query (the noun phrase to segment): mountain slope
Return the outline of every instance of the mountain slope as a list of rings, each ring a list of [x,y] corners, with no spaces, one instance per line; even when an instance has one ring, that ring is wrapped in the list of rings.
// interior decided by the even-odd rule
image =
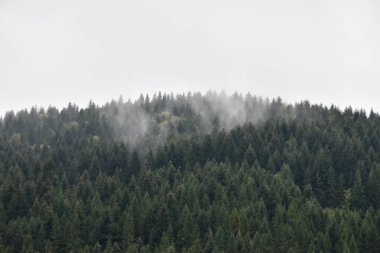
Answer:
[[[380,116],[372,112],[367,116],[365,112],[312,105],[306,101],[295,105],[289,105],[278,99],[272,101],[248,95],[244,97],[237,95],[229,96],[209,92],[205,95],[197,94],[143,96],[136,102],[113,101],[99,108],[92,101],[85,110],[71,104],[60,112],[54,108],[8,113],[0,122],[0,252],[377,252],[380,246]]]

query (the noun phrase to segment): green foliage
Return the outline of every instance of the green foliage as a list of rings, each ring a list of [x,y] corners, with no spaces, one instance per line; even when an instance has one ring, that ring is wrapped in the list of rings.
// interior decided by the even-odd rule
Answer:
[[[0,252],[215,252],[380,252],[380,116],[372,112],[368,118],[364,112],[310,105],[307,101],[296,105],[286,105],[279,99],[270,102],[249,95],[244,99],[238,95],[220,100],[212,94],[207,99],[199,94],[173,96],[159,93],[151,98],[142,96],[135,102],[114,101],[100,108],[91,102],[85,110],[71,104],[61,111],[54,108],[7,113],[0,123]],[[220,109],[217,113],[210,97],[220,102],[224,99],[243,102],[247,119],[237,121],[241,115],[235,114],[227,121],[228,113]],[[129,135],[133,125],[144,128]],[[126,126],[124,121],[129,119],[135,116]]]

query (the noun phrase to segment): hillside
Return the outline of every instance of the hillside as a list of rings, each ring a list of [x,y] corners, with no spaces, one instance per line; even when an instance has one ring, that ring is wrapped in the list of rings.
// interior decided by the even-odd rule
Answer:
[[[91,101],[86,109],[80,109],[72,103],[62,110],[51,107],[44,109],[33,108],[28,111],[8,112],[0,122],[0,252],[261,252],[380,252],[380,115],[373,112],[356,111],[351,108],[340,110],[333,106],[312,105],[307,101],[292,105],[284,102],[279,98],[271,100],[249,95],[227,95],[210,92],[204,95],[198,93],[174,95],[160,93],[152,97],[144,96],[133,102],[120,99],[99,107]]]

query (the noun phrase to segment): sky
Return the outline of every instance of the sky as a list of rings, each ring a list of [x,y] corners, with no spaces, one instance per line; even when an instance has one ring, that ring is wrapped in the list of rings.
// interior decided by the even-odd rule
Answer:
[[[160,91],[178,93],[193,91],[205,92],[209,90],[253,94],[271,98],[279,96],[290,103],[308,100],[314,103],[333,104],[343,108],[350,105],[354,108],[380,111],[380,0],[269,0],[265,1],[245,0],[140,0],[136,1],[124,0],[0,0],[0,115],[7,111],[52,105],[61,108],[72,102],[84,108],[90,100],[101,105],[122,95],[126,99],[137,99],[140,94],[152,93]]]

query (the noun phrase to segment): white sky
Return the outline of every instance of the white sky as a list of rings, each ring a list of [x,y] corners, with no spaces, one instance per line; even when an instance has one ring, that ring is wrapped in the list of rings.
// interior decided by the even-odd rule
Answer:
[[[231,93],[235,91],[272,97],[281,96],[287,103],[307,99],[314,103],[335,104],[342,107],[351,105],[355,108],[374,109],[380,113],[380,0],[268,0],[264,1],[234,0],[79,0],[0,0],[0,114],[12,109],[17,110],[34,106],[46,106],[50,104],[60,107],[72,102],[85,107],[90,99],[100,104],[120,97],[136,99],[140,93],[202,91],[213,90]]]

